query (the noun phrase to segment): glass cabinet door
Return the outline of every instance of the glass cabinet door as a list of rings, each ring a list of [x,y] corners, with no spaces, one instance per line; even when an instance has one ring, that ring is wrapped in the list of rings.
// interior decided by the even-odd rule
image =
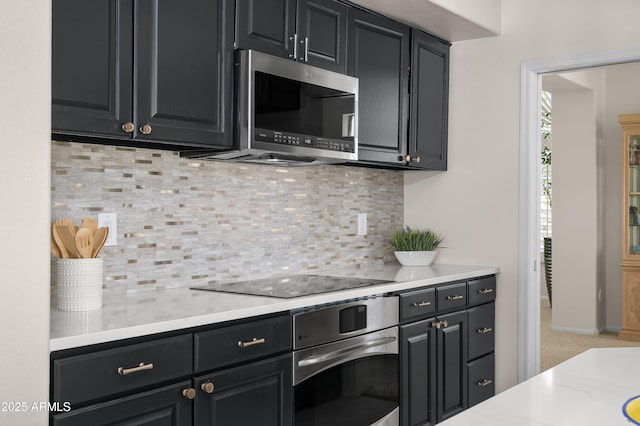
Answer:
[[[636,135],[631,135],[627,138],[628,142],[627,146],[629,158],[628,180],[627,184],[628,192],[628,232],[627,238],[628,246],[628,254],[632,256],[636,255],[640,256],[640,134]]]

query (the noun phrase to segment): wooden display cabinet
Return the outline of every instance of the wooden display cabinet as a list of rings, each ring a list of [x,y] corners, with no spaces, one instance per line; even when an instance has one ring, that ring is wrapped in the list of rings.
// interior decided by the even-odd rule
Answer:
[[[618,116],[623,132],[623,216],[622,220],[623,228],[622,273],[622,328],[619,334],[620,340],[627,340],[640,341],[640,114],[626,114]]]

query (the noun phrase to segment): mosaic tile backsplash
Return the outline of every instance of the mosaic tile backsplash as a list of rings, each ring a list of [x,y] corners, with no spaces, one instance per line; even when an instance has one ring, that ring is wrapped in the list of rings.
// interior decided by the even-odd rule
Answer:
[[[104,260],[104,295],[158,290],[242,279],[301,273],[394,260],[393,254],[388,245],[389,233],[403,225],[403,172],[340,166],[284,167],[183,159],[176,152],[64,142],[52,142],[51,220],[69,217],[78,225],[87,216],[97,220],[100,212],[117,213],[117,246],[104,247],[101,256]],[[367,213],[368,231],[367,236],[357,236],[357,213]]]

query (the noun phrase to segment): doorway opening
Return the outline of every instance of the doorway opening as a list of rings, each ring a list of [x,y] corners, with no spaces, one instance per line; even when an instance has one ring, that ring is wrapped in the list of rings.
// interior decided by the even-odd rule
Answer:
[[[539,372],[540,366],[540,288],[539,269],[540,261],[539,238],[540,214],[540,154],[541,150],[540,125],[541,120],[540,97],[542,85],[542,75],[640,61],[640,49],[628,50],[581,56],[530,61],[523,62],[521,68],[520,166],[519,232],[521,236],[519,246],[519,271],[518,284],[519,288],[518,363],[519,381],[526,380]]]

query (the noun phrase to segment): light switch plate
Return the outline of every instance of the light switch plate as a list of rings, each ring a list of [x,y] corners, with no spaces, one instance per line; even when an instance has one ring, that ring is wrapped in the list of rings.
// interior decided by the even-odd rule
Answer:
[[[98,227],[108,227],[109,231],[107,239],[105,242],[105,246],[113,246],[117,245],[117,213],[98,213]]]

